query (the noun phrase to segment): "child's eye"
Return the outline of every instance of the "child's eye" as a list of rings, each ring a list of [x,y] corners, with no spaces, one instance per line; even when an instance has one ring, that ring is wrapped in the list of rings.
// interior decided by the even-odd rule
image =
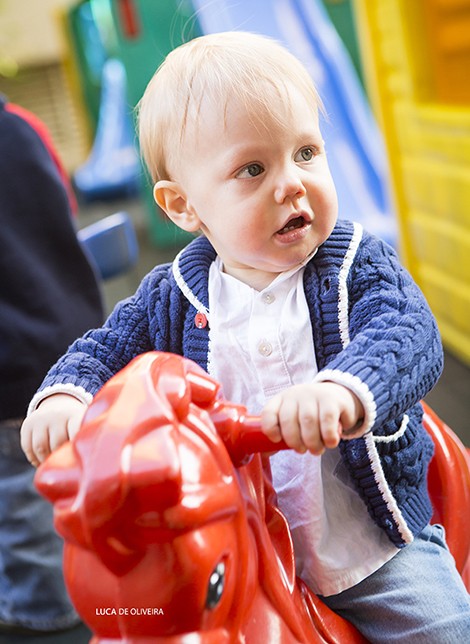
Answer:
[[[305,147],[300,149],[297,153],[295,157],[295,161],[298,162],[307,162],[311,160],[315,155],[316,150],[311,146],[307,146]]]
[[[244,178],[249,177],[249,178],[258,176],[264,172],[264,168],[258,163],[251,163],[240,170],[236,177]]]

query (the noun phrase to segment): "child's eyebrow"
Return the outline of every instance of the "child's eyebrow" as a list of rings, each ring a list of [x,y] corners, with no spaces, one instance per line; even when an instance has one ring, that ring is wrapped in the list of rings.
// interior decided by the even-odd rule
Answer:
[[[229,166],[243,165],[245,163],[256,160],[273,146],[266,144],[266,146],[251,143],[245,144],[242,143],[231,147],[224,156],[224,162]]]

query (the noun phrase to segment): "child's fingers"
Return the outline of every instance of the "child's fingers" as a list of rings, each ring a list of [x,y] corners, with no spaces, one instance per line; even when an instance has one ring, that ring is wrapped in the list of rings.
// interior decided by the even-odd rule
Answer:
[[[49,442],[50,452],[53,452],[65,442],[67,441],[69,437],[67,429],[65,422],[57,422],[50,428],[49,435]]]
[[[78,432],[81,426],[82,421],[86,411],[87,407],[83,405],[82,408],[69,419],[67,427],[68,437],[70,440],[73,439]]]
[[[323,400],[319,405],[319,427],[322,441],[326,448],[335,448],[339,443],[341,432],[340,416],[338,406],[327,400]]]
[[[305,452],[307,448],[302,439],[300,423],[299,422],[299,410],[298,401],[294,398],[284,397],[280,406],[278,414],[279,420],[279,424],[282,437],[289,447],[301,453]]]
[[[31,443],[31,447],[33,458],[29,461],[36,466],[44,461],[50,453],[49,436],[49,427],[46,425],[36,425],[32,434]]]
[[[44,400],[41,404],[23,423],[21,430],[21,446],[31,464],[37,466],[44,461],[51,452],[55,450],[68,440],[73,438],[80,428],[82,419],[87,408],[85,404],[73,397],[66,394],[54,394]]]
[[[30,463],[35,466],[39,465],[33,450],[32,443],[32,429],[31,424],[27,418],[23,424],[21,429],[20,438],[21,447],[27,458]]]
[[[341,414],[340,420],[341,424],[341,434],[342,438],[354,438],[362,435],[362,429],[364,422],[364,410],[358,398],[351,393],[350,396],[349,404],[345,406]]]
[[[325,450],[325,448],[319,428],[318,407],[315,400],[307,404],[303,404],[299,411],[299,417],[300,433],[303,444],[307,450],[316,455],[321,455]]]
[[[347,439],[356,438],[362,435],[362,428],[364,424],[364,418],[361,417],[352,427],[350,422],[342,422],[342,426],[341,435],[343,439]]]
[[[262,430],[271,441],[275,442],[279,442],[282,438],[281,430],[279,424],[279,419],[278,415],[281,402],[280,398],[276,396],[266,403],[261,415],[261,420]]]

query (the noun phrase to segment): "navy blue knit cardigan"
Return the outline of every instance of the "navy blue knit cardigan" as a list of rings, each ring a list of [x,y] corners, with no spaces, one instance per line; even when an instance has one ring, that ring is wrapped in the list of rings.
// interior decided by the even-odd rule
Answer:
[[[442,347],[435,321],[423,296],[390,247],[349,222],[339,222],[331,235],[307,264],[304,275],[304,286],[311,317],[316,357],[319,370],[333,379],[342,374],[352,378],[367,390],[375,410],[372,430],[359,439],[341,441],[340,448],[342,457],[372,518],[399,548],[409,543],[429,521],[431,514],[426,478],[428,465],[433,450],[431,441],[423,427],[420,400],[436,383],[442,368]],[[107,380],[137,355],[150,350],[169,351],[190,358],[207,371],[210,361],[208,283],[209,269],[217,254],[205,237],[199,237],[184,248],[173,264],[158,266],[144,278],[136,294],[118,305],[102,328],[91,331],[75,342],[68,352],[48,374],[37,400],[55,387],[66,383],[94,395]],[[206,315],[209,325],[199,329],[194,319],[198,312]]]

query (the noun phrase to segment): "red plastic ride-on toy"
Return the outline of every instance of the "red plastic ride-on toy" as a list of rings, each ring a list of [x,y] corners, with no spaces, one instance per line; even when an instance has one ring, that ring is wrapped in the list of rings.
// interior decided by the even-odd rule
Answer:
[[[50,456],[35,475],[38,488],[54,505],[55,526],[65,540],[64,569],[71,598],[82,618],[94,632],[93,644],[118,643],[219,644],[233,642],[303,642],[366,642],[353,626],[327,608],[296,576],[292,542],[286,520],[276,506],[268,472],[267,458],[263,453],[281,447],[268,441],[259,429],[259,419],[247,416],[243,407],[231,404],[218,397],[218,385],[194,363],[172,354],[153,352],[140,356],[107,383],[91,404],[78,435]],[[443,524],[460,572],[469,587],[470,517],[470,466],[467,452],[452,432],[426,407],[424,421],[437,447],[429,482],[437,519]]]

